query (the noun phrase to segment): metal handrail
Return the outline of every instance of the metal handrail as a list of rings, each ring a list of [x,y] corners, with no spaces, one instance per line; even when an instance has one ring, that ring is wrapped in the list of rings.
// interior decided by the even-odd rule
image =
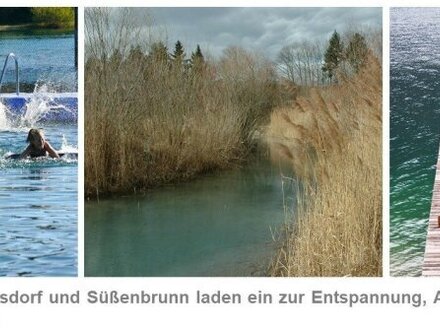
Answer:
[[[16,55],[13,53],[9,53],[6,57],[6,59],[3,68],[0,78],[0,94],[1,92],[2,82],[9,58],[11,57],[15,60],[15,64],[16,82],[16,94],[19,95],[19,74],[18,61]]]

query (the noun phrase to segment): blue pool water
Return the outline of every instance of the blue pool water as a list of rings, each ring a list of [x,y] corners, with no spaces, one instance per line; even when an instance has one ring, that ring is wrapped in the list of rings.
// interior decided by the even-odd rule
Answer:
[[[24,112],[18,112],[4,106],[5,100],[0,105],[0,276],[77,276],[77,159],[55,160],[51,159],[25,160],[16,161],[6,159],[5,156],[11,153],[20,153],[26,146],[26,136],[30,127],[43,128],[46,138],[56,150],[69,151],[77,151],[77,120],[54,120],[54,113],[62,113],[59,106],[55,106],[36,97],[32,97],[26,101]]]
[[[49,34],[43,30],[44,34],[34,33],[36,31],[16,31],[7,33],[2,32],[0,39],[0,64],[2,69],[6,55],[13,52],[18,58],[20,73],[20,82],[33,87],[36,83],[49,86],[52,91],[61,92],[73,92],[77,91],[77,71],[75,67],[75,42],[73,33],[53,33]],[[13,60],[8,65],[4,83],[13,85],[15,81],[15,77]],[[26,91],[22,85],[21,90]],[[28,93],[33,90],[27,90]]]

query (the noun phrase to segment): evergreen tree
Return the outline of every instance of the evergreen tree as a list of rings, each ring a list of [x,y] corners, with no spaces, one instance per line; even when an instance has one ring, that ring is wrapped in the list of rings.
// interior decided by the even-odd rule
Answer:
[[[366,60],[368,49],[365,39],[365,37],[358,33],[356,33],[350,38],[346,53],[346,57],[348,61],[352,67],[357,74],[364,64]]]
[[[152,44],[149,56],[155,63],[160,63],[164,64],[168,63],[169,59],[168,50],[164,43],[160,41]]]
[[[11,24],[12,25],[19,24],[28,23],[32,22],[32,16],[31,7],[25,7],[21,8],[13,7],[7,8],[9,7],[2,7],[0,11],[0,25],[7,25]]]
[[[332,80],[338,67],[343,59],[344,52],[344,48],[343,43],[340,38],[340,36],[335,30],[332,36],[329,41],[329,44],[324,56],[324,64],[321,70],[327,75],[330,80]]]
[[[196,51],[192,53],[191,57],[191,61],[192,69],[197,72],[201,72],[203,70],[205,62],[204,57],[201,51],[201,49],[199,45],[197,45]]]
[[[184,49],[182,43],[178,40],[175,45],[175,48],[173,53],[171,56],[174,62],[177,63],[182,64],[184,60],[186,55],[184,51]]]

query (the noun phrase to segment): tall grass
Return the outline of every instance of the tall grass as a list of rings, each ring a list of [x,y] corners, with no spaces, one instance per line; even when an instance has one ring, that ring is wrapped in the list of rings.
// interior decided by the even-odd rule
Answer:
[[[94,197],[105,194],[132,192],[179,180],[185,180],[200,173],[229,167],[244,158],[251,147],[253,134],[259,125],[269,114],[276,101],[276,96],[273,71],[270,65],[263,59],[242,50],[230,48],[218,62],[208,61],[196,69],[189,69],[167,57],[159,56],[152,51],[158,40],[151,41],[149,35],[134,26],[130,26],[129,13],[121,15],[122,22],[115,23],[115,19],[107,9],[95,9],[86,10],[87,58],[85,73],[85,194]],[[137,47],[133,47],[132,40],[137,40]]]
[[[341,77],[342,84],[319,89],[311,89],[308,96],[299,97],[296,103],[290,107],[279,108],[273,113],[267,133],[274,155],[281,155],[292,162],[294,170],[304,185],[294,223],[287,226],[282,245],[271,266],[270,274],[274,276],[377,276],[381,275],[382,243],[382,209],[381,108],[381,64],[371,55],[368,63],[356,77],[350,79]]]

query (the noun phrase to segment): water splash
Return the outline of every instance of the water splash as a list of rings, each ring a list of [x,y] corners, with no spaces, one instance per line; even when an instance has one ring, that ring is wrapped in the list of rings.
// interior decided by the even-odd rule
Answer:
[[[0,101],[0,131],[13,131],[20,130],[22,131],[37,126],[39,122],[59,112],[71,112],[71,110],[55,101],[48,86],[44,84],[39,86],[38,82],[35,86],[34,91],[26,101],[24,111],[20,114],[15,114]]]
[[[67,139],[63,133],[62,139],[62,143],[61,146],[59,150],[59,152],[64,153],[77,153],[78,151],[77,146],[71,145],[68,143]]]
[[[30,99],[26,103],[26,109],[24,113],[20,118],[20,127],[35,127],[38,122],[46,118],[50,114],[62,111],[71,111],[64,106],[57,104],[53,98],[50,93],[49,86],[45,84],[41,85],[41,86],[37,83],[35,86],[34,91]]]
[[[8,110],[5,105],[3,105],[0,101],[0,129],[1,131],[5,130],[10,127],[10,124],[8,118]]]

